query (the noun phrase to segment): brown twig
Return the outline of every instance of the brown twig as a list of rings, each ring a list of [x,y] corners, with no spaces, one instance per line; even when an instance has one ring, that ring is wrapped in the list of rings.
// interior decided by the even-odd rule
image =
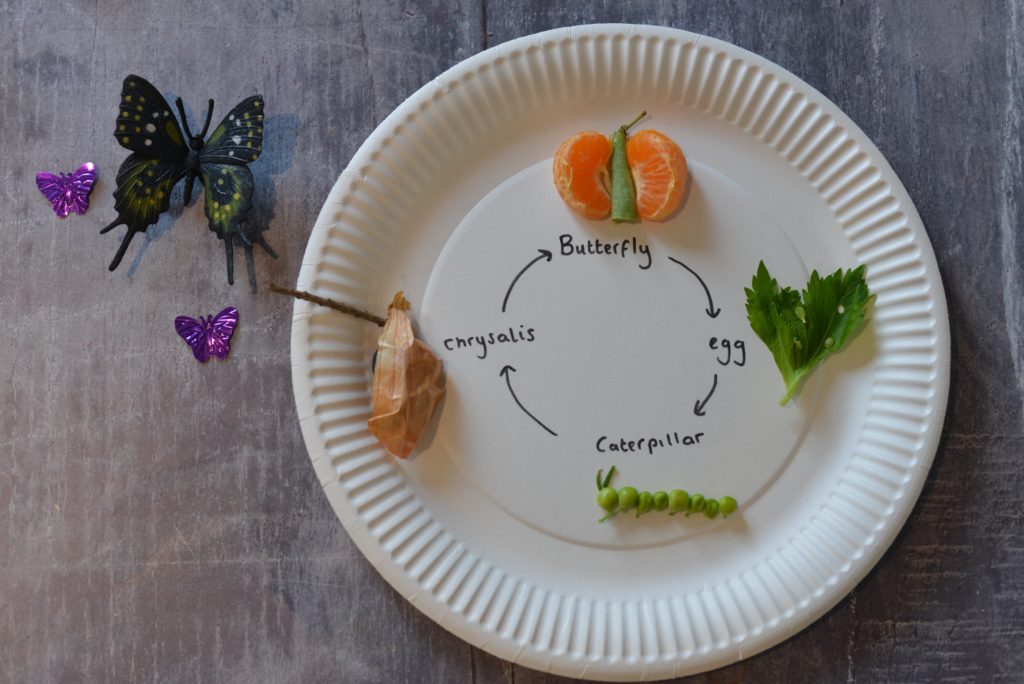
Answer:
[[[327,298],[320,297],[311,293],[284,287],[271,283],[267,286],[271,291],[318,304],[375,324],[382,327],[386,324],[386,319],[375,315],[365,310],[359,309],[350,305]]]

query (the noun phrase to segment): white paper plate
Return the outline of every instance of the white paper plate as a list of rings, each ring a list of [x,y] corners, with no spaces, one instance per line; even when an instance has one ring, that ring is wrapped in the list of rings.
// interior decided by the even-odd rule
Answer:
[[[948,395],[949,331],[941,280],[917,212],[891,168],[861,131],[830,102],[786,70],[732,45],[676,29],[613,25],[556,30],[502,44],[455,66],[409,98],[371,135],[339,178],[313,229],[298,286],[382,312],[396,290],[405,289],[424,338],[446,361],[449,395],[420,456],[404,463],[385,455],[368,432],[370,369],[377,329],[300,301],[295,308],[292,348],[296,402],[310,456],[331,503],[354,541],[387,580],[419,609],[468,642],[528,667],[592,679],[656,679],[694,673],[736,661],[780,642],[826,612],[866,574],[894,538],[916,500],[937,446]],[[550,182],[550,159],[561,140],[579,129],[613,130],[645,108],[651,115],[640,127],[658,128],[682,144],[693,178],[684,209],[664,224],[617,225],[582,220],[565,208]],[[865,263],[876,302],[869,326],[848,349],[819,368],[793,404],[778,406],[783,384],[770,355],[746,324],[742,293],[761,258],[786,285],[802,286],[809,273]],[[615,463],[622,472],[614,484],[735,495],[742,512],[724,521],[655,514],[597,525],[594,473]],[[742,367],[709,345],[711,337],[745,342]],[[620,245],[612,256],[563,252],[587,240]],[[457,341],[495,334],[486,350]]]

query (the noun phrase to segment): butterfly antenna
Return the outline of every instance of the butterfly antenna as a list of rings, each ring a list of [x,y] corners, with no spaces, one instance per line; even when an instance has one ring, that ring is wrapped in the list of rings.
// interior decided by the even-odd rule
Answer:
[[[116,270],[123,258],[130,243],[136,232],[134,229],[129,229],[122,242],[109,267],[110,272]]]
[[[187,137],[191,139],[194,137],[191,132],[188,124],[188,120],[185,111],[182,98],[178,97],[175,102],[180,115],[181,121]]]
[[[208,109],[206,115],[205,122],[201,132],[199,134],[199,138],[205,139],[206,134],[211,123],[214,106],[214,100],[209,98],[208,103]]]

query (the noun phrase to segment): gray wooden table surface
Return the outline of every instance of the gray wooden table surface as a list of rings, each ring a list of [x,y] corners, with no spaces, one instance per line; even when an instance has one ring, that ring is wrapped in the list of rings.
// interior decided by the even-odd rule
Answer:
[[[922,495],[898,541],[855,591],[817,623],[775,649],[695,681],[726,682],[1024,681],[1024,262],[1021,94],[1024,82],[1024,0],[684,2],[444,0],[423,3],[382,0],[270,0],[255,3],[0,0],[0,442],[0,680],[15,682],[551,682],[563,680],[505,663],[464,643],[418,613],[382,580],[352,544],[325,500],[306,455],[292,399],[288,350],[291,303],[264,291],[265,281],[294,282],[311,225],[329,188],[363,139],[402,100],[447,67],[489,46],[544,29],[579,23],[634,22],[680,27],[724,39],[765,56],[806,80],[851,116],[888,158],[921,211],[945,282],[953,336],[953,380],[944,438]],[[226,285],[221,245],[207,229],[200,202],[182,210],[179,187],[169,215],[131,248],[120,271],[106,271],[120,235],[97,232],[112,217],[114,172],[126,153],[111,138],[121,79],[136,71],[196,108],[213,96],[222,108],[258,91],[266,97],[265,153],[256,164],[256,223],[280,258],[257,251],[248,269],[240,252],[236,285]],[[242,311],[231,359],[201,367],[192,360],[170,325],[178,313],[211,313],[231,303]],[[37,170],[69,170],[86,159],[101,172],[87,215],[58,221],[33,185]],[[247,287],[253,265],[260,290]]]

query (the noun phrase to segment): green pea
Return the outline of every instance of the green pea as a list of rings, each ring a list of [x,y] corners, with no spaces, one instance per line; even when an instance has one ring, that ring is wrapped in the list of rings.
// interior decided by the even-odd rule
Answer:
[[[677,489],[673,489],[668,496],[669,510],[671,515],[687,510],[690,498],[688,494],[685,490]]]
[[[707,518],[712,519],[718,515],[719,511],[719,504],[717,500],[713,499],[708,499],[705,503],[704,513]]]
[[[611,487],[601,488],[597,496],[597,502],[602,509],[608,512],[614,511],[618,505],[619,501],[619,497],[617,491]]]
[[[637,513],[637,517],[651,510],[653,506],[653,497],[651,493],[647,491],[643,491],[638,494]]]
[[[653,494],[653,505],[655,510],[659,511],[663,511],[667,509],[669,504],[669,497],[667,493],[663,491],[658,491]]]
[[[698,493],[691,496],[689,502],[687,516],[691,513],[699,513],[704,509],[705,503],[705,497]]]
[[[619,509],[622,511],[626,511],[631,509],[637,505],[638,493],[634,486],[626,486],[618,489],[618,499]]]
[[[738,505],[735,499],[730,496],[724,496],[719,499],[719,507],[722,514],[726,518],[737,510]]]
[[[611,217],[613,222],[637,221],[639,217],[636,207],[636,194],[634,182],[628,164],[626,152],[626,139],[629,128],[645,116],[647,112],[643,112],[631,123],[622,126],[612,135],[612,154],[610,163],[612,191],[611,196]]]

